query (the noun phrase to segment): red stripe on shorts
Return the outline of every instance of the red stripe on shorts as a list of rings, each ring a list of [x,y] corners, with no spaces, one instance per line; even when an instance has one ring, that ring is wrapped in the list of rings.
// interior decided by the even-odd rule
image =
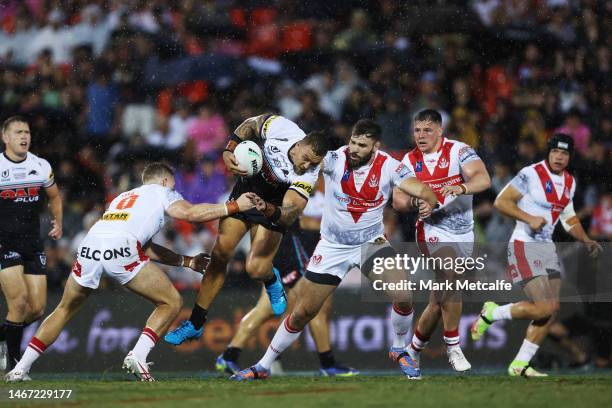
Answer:
[[[524,241],[514,240],[514,251],[518,269],[522,279],[528,279],[534,276],[530,268],[529,263],[526,257],[525,252]]]

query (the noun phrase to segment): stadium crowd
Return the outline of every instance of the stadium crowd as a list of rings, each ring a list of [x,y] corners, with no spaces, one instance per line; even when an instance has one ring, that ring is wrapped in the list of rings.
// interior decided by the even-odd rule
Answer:
[[[19,113],[29,117],[33,135],[33,151],[51,162],[65,201],[65,239],[47,244],[50,288],[58,289],[69,272],[73,249],[115,195],[139,184],[139,175],[146,161],[161,159],[171,162],[177,170],[177,190],[191,201],[220,202],[226,198],[233,182],[219,158],[229,132],[247,117],[271,110],[297,122],[306,132],[325,128],[331,137],[345,141],[355,120],[365,117],[374,118],[382,125],[384,149],[399,157],[411,148],[411,117],[416,111],[430,106],[442,112],[447,135],[473,145],[486,163],[494,181],[490,192],[476,197],[477,236],[483,241],[506,242],[514,224],[493,210],[492,200],[518,169],[543,157],[548,137],[557,130],[572,135],[578,151],[572,165],[579,182],[575,201],[580,218],[593,237],[608,242],[612,236],[611,149],[612,137],[612,102],[610,40],[610,0],[472,0],[466,8],[461,1],[352,1],[344,2],[280,0],[207,1],[5,0],[0,2],[0,110],[3,118]],[[216,223],[198,226],[178,222],[167,227],[162,242],[181,253],[195,253],[212,248]],[[411,241],[413,221],[390,212],[386,218],[391,236]],[[197,285],[200,279],[196,273],[169,271],[179,288]],[[233,273],[245,269],[240,253],[230,267]],[[235,284],[246,283],[235,273]]]

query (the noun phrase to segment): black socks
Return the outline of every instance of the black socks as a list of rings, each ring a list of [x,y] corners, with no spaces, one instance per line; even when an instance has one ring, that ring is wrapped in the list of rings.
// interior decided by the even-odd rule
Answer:
[[[330,351],[324,352],[319,354],[320,363],[322,368],[329,368],[335,365],[336,363],[332,350],[328,350]]]
[[[207,314],[207,310],[202,308],[196,303],[194,306],[190,319],[189,319],[195,328],[199,330],[203,325],[205,323]]]
[[[236,363],[238,363],[239,358],[241,353],[241,348],[233,347],[229,347],[224,351],[223,355],[223,359],[229,361]]]
[[[12,370],[21,357],[20,347],[23,335],[24,325],[23,323],[17,323],[6,320],[3,326],[3,330],[7,345],[8,359],[8,368]]]

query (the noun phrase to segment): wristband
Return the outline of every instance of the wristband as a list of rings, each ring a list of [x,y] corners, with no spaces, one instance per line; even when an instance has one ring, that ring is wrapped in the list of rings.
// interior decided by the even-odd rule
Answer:
[[[243,140],[234,134],[232,134],[229,139],[224,150],[233,153],[238,144]]]
[[[187,256],[182,256],[182,258],[181,263],[183,267],[189,267],[189,265],[191,261],[191,257]],[[185,262],[186,261],[188,262]]]
[[[459,186],[462,190],[464,195],[467,194],[467,186],[466,188],[465,184],[460,184]]]
[[[226,201],[225,208],[226,216],[230,216],[239,212],[240,212],[239,206],[237,202],[235,200],[231,200],[227,202]]]

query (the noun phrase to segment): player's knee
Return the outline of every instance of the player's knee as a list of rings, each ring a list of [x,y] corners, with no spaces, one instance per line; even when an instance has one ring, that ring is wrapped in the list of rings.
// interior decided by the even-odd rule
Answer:
[[[314,314],[309,311],[305,308],[301,307],[296,307],[290,316],[289,324],[292,328],[297,330],[301,330],[311,321],[314,316]]]
[[[171,308],[174,314],[178,314],[180,311],[183,305],[183,300],[178,291],[174,290],[170,297],[169,296],[168,304]]]
[[[559,308],[559,302],[539,302],[535,304],[536,308],[535,312],[534,320],[539,321],[547,321],[558,312]]]

